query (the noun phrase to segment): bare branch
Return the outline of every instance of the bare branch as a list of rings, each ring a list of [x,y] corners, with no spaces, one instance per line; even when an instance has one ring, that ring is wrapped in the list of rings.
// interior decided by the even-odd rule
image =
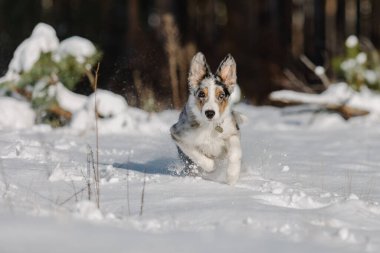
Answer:
[[[322,83],[326,89],[327,88],[330,86],[331,82],[323,70],[322,72],[316,71],[317,67],[306,55],[302,55],[301,54],[300,59],[306,67],[312,71],[322,82]]]
[[[284,69],[283,73],[288,79],[292,85],[292,86],[286,88],[294,89],[298,89],[304,92],[309,93],[315,93],[314,91],[303,82],[299,79],[297,77],[292,71],[288,69]]]

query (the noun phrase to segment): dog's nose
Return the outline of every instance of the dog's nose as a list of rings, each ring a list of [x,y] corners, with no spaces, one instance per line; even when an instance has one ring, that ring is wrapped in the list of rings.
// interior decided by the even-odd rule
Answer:
[[[208,110],[204,112],[206,113],[205,114],[208,119],[212,119],[214,117],[215,113],[216,112],[212,110]]]

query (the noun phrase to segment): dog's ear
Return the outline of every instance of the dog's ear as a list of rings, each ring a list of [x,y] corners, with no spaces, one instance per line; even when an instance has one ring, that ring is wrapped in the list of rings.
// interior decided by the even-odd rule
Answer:
[[[199,86],[200,82],[207,76],[210,75],[210,70],[205,58],[205,56],[200,52],[198,52],[192,59],[189,73],[188,80],[190,88],[191,89],[196,90]]]
[[[223,60],[220,64],[217,70],[216,75],[216,76],[220,78],[221,82],[223,82],[229,89],[233,87],[237,82],[236,67],[236,63],[233,57],[229,54],[223,59]]]

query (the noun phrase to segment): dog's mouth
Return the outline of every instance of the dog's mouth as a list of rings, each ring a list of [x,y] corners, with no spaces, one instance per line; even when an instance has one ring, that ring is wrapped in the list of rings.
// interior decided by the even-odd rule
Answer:
[[[205,120],[210,123],[214,122],[215,120],[215,118],[210,118],[212,119],[205,117]]]

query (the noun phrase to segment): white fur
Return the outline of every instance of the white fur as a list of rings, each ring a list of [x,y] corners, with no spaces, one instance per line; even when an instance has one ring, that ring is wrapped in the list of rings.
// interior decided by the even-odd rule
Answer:
[[[182,149],[182,151],[207,172],[211,172],[215,170],[215,159],[227,159],[228,163],[227,172],[227,183],[233,185],[237,182],[240,172],[242,153],[240,143],[240,133],[236,131],[235,123],[232,117],[230,105],[217,121],[210,121],[201,115],[198,110],[192,107],[193,111],[200,123],[200,126],[192,131],[188,131],[177,145]],[[214,129],[218,125],[223,128],[223,132],[219,133]],[[193,100],[190,95],[189,102]]]
[[[241,164],[242,153],[241,149],[240,136],[239,136],[234,135],[229,138],[229,142],[230,150],[228,157],[227,178],[227,183],[232,184],[236,183],[239,177]]]
[[[212,110],[215,111],[215,115],[212,120],[216,120],[220,117],[219,113],[219,109],[218,104],[215,97],[215,92],[216,86],[213,80],[211,79],[207,79],[201,83],[203,84],[201,85],[206,85],[207,88],[208,86],[208,100],[204,105],[202,108],[202,115],[205,116],[205,112],[208,110]]]

